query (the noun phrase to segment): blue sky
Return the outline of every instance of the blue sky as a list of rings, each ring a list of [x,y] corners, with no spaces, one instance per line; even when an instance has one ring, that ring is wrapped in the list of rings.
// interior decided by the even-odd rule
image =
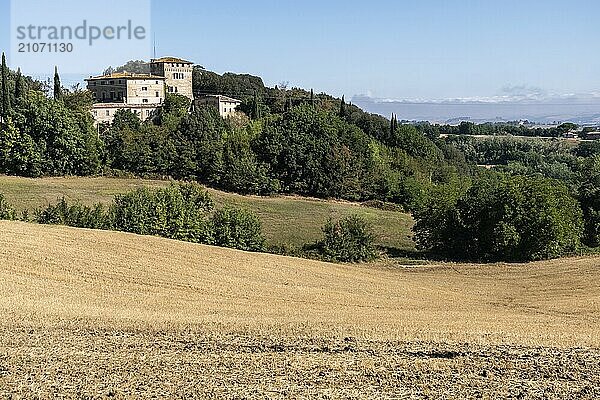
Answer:
[[[528,93],[545,95],[600,92],[600,54],[598,50],[600,2],[589,0],[502,1],[446,0],[397,1],[385,0],[329,2],[310,0],[301,1],[275,0],[233,1],[226,2],[182,0],[152,1],[152,30],[157,42],[159,55],[178,55],[218,72],[246,72],[262,76],[271,85],[287,80],[292,85],[348,96],[367,94],[380,98],[407,99],[481,98]],[[8,0],[0,0],[1,29],[0,48],[8,49]],[[104,69],[103,54],[98,54],[98,73]]]

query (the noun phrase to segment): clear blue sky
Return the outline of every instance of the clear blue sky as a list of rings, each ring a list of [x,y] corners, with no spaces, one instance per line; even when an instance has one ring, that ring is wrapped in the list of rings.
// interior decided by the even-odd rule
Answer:
[[[294,85],[346,96],[369,93],[377,97],[404,99],[491,96],[498,94],[503,87],[524,85],[558,93],[600,92],[600,53],[598,46],[600,35],[600,2],[593,0],[502,0],[436,0],[306,1],[271,0],[237,1],[153,0],[152,29],[157,39],[159,55],[178,55],[219,72],[246,72],[262,76],[271,86],[284,80]],[[8,0],[0,0],[1,29],[0,48],[8,49]],[[99,56],[98,73],[104,68]]]

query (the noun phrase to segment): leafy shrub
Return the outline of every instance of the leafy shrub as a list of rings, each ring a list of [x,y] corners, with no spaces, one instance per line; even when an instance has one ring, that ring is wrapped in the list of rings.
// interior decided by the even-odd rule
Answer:
[[[152,235],[200,243],[210,242],[210,232],[206,219],[207,214],[213,209],[213,203],[208,193],[196,184],[174,184],[164,189],[155,189],[141,188],[115,198],[109,210],[110,229],[145,235]]]
[[[233,248],[249,251],[262,251],[265,247],[265,240],[262,233],[262,227],[259,218],[252,213],[246,210],[234,208],[226,208],[216,212],[211,219],[214,238],[214,243],[218,246]]]
[[[368,223],[358,215],[353,215],[337,221],[329,219],[322,229],[324,236],[323,240],[317,244],[318,251],[327,259],[344,262],[358,262],[371,260],[375,258],[377,254],[374,245],[374,236]]]
[[[230,208],[218,211],[210,218],[214,204],[208,192],[195,182],[194,183],[172,184],[169,188],[159,189],[141,188],[116,197],[108,209],[99,203],[92,208],[77,203],[70,206],[64,197],[57,203],[35,213],[34,221],[43,224],[57,224],[76,227],[113,230],[145,235],[151,235],[197,243],[211,244],[250,251],[263,251],[265,246],[260,220],[248,211]],[[14,219],[14,211],[6,205],[0,195],[0,218],[4,215]],[[23,218],[29,220],[28,213]]]
[[[13,220],[16,218],[16,214],[14,209],[7,203],[3,195],[1,193],[0,196],[0,220]]]
[[[35,221],[41,224],[63,225],[83,228],[96,229],[105,229],[106,225],[106,215],[104,206],[101,204],[97,204],[93,207],[89,207],[78,203],[70,206],[64,197],[55,205],[49,205],[45,210],[38,210],[35,214]],[[25,220],[26,215],[22,216]]]

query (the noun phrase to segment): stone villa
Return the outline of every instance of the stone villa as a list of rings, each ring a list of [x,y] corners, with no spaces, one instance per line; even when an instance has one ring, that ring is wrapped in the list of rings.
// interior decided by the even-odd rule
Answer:
[[[185,60],[173,57],[165,57],[150,60],[150,74],[138,74],[125,72],[86,78],[87,87],[92,93],[95,100],[92,110],[93,116],[97,124],[106,123],[111,123],[117,110],[124,109],[132,110],[142,120],[148,119],[163,103],[167,93],[179,94],[188,97],[197,105],[210,105],[216,107],[222,117],[233,116],[236,108],[242,102],[225,96],[202,96],[195,100],[192,81],[193,63]]]
[[[219,111],[220,115],[225,118],[231,116],[235,115],[236,108],[243,103],[239,100],[230,97],[219,95],[203,95],[198,97],[195,101],[195,105],[198,106],[207,105],[216,107]]]

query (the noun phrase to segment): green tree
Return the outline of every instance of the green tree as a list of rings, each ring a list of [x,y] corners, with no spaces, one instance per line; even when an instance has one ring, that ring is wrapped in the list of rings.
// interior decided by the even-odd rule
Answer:
[[[600,153],[585,160],[584,164],[583,173],[584,179],[578,190],[578,198],[583,210],[585,225],[583,240],[585,244],[591,247],[596,247],[600,246]]]
[[[253,106],[252,118],[256,120],[260,118],[261,117],[260,106],[258,95],[257,91],[255,89],[254,93]]]
[[[41,175],[41,156],[37,147],[33,140],[28,134],[19,132],[10,119],[0,130],[0,172],[13,175],[35,177]]]
[[[2,106],[0,115],[5,119],[10,115],[11,108],[10,105],[10,100],[8,82],[8,76],[9,72],[6,63],[6,58],[4,52],[2,53],[1,72],[1,106]]]
[[[16,217],[16,213],[13,207],[8,204],[5,199],[3,194],[0,193],[0,220],[14,220]]]
[[[346,118],[346,105],[345,98],[346,97],[342,96],[340,107],[339,115],[342,119]]]
[[[57,66],[55,66],[54,81],[54,85],[53,94],[54,100],[59,101],[62,97],[62,88]]]
[[[213,208],[213,203],[208,193],[196,184],[174,184],[167,188],[161,189],[154,189],[142,188],[116,197],[109,209],[108,224],[111,229],[144,235],[153,235],[200,243],[208,243],[212,241],[210,228],[208,224],[208,214]]]
[[[33,141],[41,159],[41,174],[50,175],[84,175],[97,173],[99,166],[98,153],[100,144],[98,140],[96,130],[90,113],[70,110],[64,103],[50,100],[41,92],[30,91],[20,103],[19,107],[14,111],[14,120],[15,126],[20,135],[27,136]]]
[[[417,213],[415,231],[417,242],[421,248],[428,249],[450,258],[491,261],[495,260],[524,261],[550,259],[570,254],[578,249],[583,231],[582,212],[577,202],[570,194],[566,186],[560,182],[544,178],[531,178],[520,176],[510,176],[499,174],[489,174],[477,180],[465,194],[434,198],[421,212]]]
[[[280,181],[282,190],[286,192],[306,194],[321,197],[335,197],[353,199],[360,199],[363,195],[361,188],[362,183],[371,180],[376,163],[372,141],[362,131],[340,119],[337,114],[313,108],[309,105],[295,107],[282,116],[272,116],[264,119],[260,133],[253,142],[253,149],[259,161],[270,166],[271,176]]]
[[[248,251],[264,251],[265,241],[260,220],[252,213],[246,210],[234,208],[226,208],[216,212],[211,219],[214,236],[214,241],[217,246],[233,248]]]
[[[347,262],[357,262],[368,261],[376,258],[376,250],[374,244],[374,237],[371,226],[362,218],[356,214],[337,221],[329,219],[322,229],[324,236],[323,240],[319,242],[317,246],[320,252],[325,258],[336,261]]]
[[[16,100],[20,100],[23,96],[25,91],[23,77],[20,68],[17,71],[17,73],[15,81],[15,87],[14,96]]]

